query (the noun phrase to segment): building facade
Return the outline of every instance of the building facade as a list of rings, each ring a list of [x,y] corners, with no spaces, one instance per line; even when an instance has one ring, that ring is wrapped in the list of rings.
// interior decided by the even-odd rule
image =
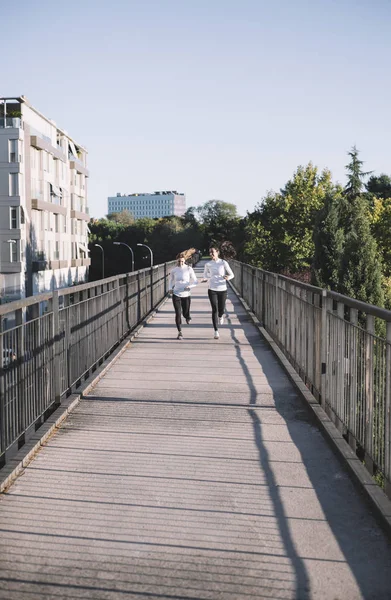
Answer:
[[[88,276],[88,230],[87,181],[88,175],[86,150],[53,122],[31,106],[25,96],[17,98],[0,98],[0,301],[6,302],[85,281]]]
[[[154,218],[158,218],[168,216],[183,216],[186,210],[186,203],[185,194],[174,191],[160,191],[162,192],[131,194],[129,195],[117,193],[115,197],[108,197],[108,213],[117,213],[126,210],[130,212],[136,219],[145,217]]]

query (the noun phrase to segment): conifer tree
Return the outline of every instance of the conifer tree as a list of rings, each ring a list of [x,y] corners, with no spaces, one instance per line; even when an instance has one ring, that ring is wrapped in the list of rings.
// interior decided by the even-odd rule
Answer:
[[[348,173],[347,177],[348,181],[344,189],[344,192],[347,198],[354,199],[362,193],[364,184],[364,179],[373,172],[372,171],[364,172],[362,169],[364,162],[358,158],[359,152],[355,145],[354,145],[348,154],[351,158],[350,163],[345,166]]]

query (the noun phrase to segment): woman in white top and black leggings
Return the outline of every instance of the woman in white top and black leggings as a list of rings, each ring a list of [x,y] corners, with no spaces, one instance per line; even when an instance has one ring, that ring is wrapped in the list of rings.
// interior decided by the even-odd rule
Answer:
[[[191,300],[190,289],[199,283],[191,266],[186,265],[186,252],[177,255],[177,266],[173,268],[170,274],[170,281],[169,283],[170,293],[173,293],[172,299],[175,311],[175,322],[177,327],[178,333],[177,339],[182,340],[183,336],[181,328],[182,318],[182,312],[187,324],[191,323],[190,308]]]
[[[206,263],[202,281],[206,281],[209,277],[209,285],[208,294],[212,309],[212,319],[214,330],[214,338],[219,339],[218,324],[222,325],[224,322],[225,305],[227,296],[227,281],[232,279],[234,275],[227,261],[219,258],[219,250],[215,247],[211,247],[209,251],[212,260]]]

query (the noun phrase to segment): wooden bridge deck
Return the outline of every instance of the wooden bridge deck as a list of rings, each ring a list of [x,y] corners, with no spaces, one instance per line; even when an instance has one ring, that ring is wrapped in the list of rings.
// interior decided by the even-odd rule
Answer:
[[[247,316],[233,292],[229,293],[227,324],[220,328],[221,339],[214,341],[205,284],[193,291],[191,326],[184,325],[184,341],[177,341],[171,301],[167,301],[160,311],[69,418],[0,501],[0,598],[5,600],[90,599],[258,600],[263,599],[306,600],[390,600],[391,544],[379,526],[363,496],[328,445],[273,354]]]

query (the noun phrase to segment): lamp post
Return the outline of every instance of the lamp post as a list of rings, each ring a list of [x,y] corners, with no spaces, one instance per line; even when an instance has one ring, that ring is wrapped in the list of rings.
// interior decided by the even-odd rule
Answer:
[[[150,251],[151,263],[151,268],[153,265],[153,253],[150,247],[144,244],[138,243],[137,246],[140,246],[145,247]]]
[[[99,247],[101,249],[102,253],[102,279],[104,279],[104,250],[102,246],[98,244],[94,244],[94,246]]]
[[[131,253],[132,259],[131,266],[131,270],[133,273],[134,269],[134,253],[132,249],[128,244],[121,242],[113,242],[114,245],[123,245],[127,247]]]

